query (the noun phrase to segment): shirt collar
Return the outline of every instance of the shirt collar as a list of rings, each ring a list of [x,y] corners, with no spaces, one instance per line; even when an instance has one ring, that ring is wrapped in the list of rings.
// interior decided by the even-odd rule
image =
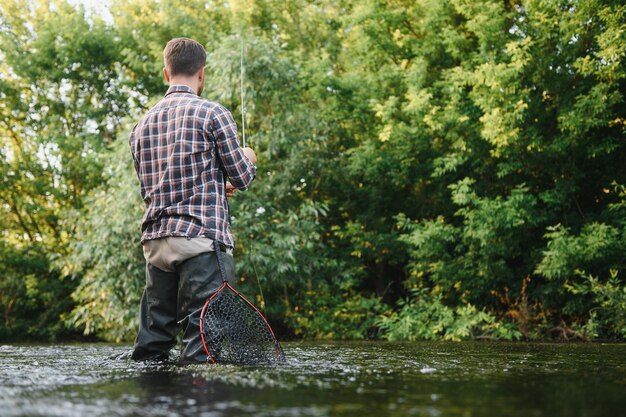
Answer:
[[[175,93],[187,93],[195,95],[197,95],[195,91],[190,87],[186,85],[171,85],[168,89],[165,95],[166,96]]]

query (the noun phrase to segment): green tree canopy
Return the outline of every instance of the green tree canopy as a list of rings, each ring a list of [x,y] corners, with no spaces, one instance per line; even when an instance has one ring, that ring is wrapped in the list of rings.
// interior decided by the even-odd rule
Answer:
[[[143,277],[138,225],[142,209],[127,147],[127,133],[141,114],[161,97],[166,88],[162,75],[162,48],[171,37],[188,36],[205,44],[208,53],[205,97],[223,104],[241,121],[240,55],[243,44],[246,137],[258,153],[259,174],[250,192],[236,194],[231,201],[241,288],[261,306],[283,335],[320,338],[461,339],[474,337],[515,338],[623,338],[626,334],[625,238],[626,132],[626,6],[610,0],[395,0],[266,0],[221,2],[133,0],[112,2],[110,23],[60,0],[22,2],[11,0],[0,5],[0,155],[2,216],[0,305],[6,329],[0,336],[61,334],[60,322],[72,329],[114,340],[131,339]]]

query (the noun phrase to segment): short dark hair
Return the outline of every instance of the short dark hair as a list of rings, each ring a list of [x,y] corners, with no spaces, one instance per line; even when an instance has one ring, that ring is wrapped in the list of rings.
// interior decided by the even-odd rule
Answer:
[[[196,41],[188,38],[174,38],[168,42],[164,50],[164,64],[171,76],[180,75],[184,75],[191,76],[197,73],[206,63],[206,52],[203,46]]]

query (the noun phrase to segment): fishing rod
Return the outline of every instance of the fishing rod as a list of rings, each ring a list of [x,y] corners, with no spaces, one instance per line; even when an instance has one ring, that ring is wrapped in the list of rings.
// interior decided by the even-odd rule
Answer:
[[[245,122],[245,103],[244,78],[245,74],[244,65],[244,42],[243,35],[240,34],[240,94],[241,106],[242,128],[242,141],[243,147],[246,147]],[[261,307],[264,311],[265,307],[265,300],[259,276],[258,275],[254,261],[251,261],[259,290],[261,299]]]
[[[246,147],[245,122],[244,92],[244,47],[243,36],[240,36],[240,91],[241,105],[242,127],[242,139],[243,147]]]

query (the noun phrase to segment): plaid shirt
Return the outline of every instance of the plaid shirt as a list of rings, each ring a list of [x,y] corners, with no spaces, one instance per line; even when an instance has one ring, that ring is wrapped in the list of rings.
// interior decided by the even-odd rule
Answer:
[[[232,185],[244,191],[255,177],[256,169],[244,155],[239,145],[236,125],[230,112],[219,104],[205,100],[195,94],[191,88],[183,85],[172,85],[164,97],[139,121],[130,134],[130,145],[146,208],[142,224],[142,241],[171,236],[206,237],[217,240],[233,248],[234,242],[230,228],[229,211],[225,192],[224,175],[227,175]]]

